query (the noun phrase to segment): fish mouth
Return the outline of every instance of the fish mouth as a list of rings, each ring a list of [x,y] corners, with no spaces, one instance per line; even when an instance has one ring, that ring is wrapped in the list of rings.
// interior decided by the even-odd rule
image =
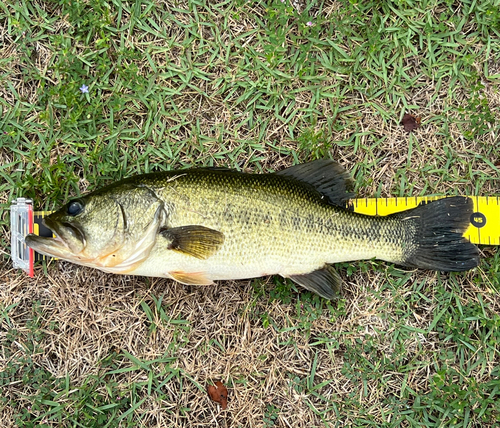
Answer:
[[[30,234],[25,237],[25,241],[28,246],[37,252],[47,256],[65,259],[72,259],[82,252],[85,247],[85,239],[83,233],[76,225],[65,222],[61,223],[54,221],[48,217],[43,220],[44,225],[52,231],[54,237],[44,237],[33,234]]]

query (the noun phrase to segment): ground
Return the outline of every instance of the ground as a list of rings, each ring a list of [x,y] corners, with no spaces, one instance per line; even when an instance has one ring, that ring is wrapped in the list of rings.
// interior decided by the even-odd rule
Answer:
[[[493,1],[321,1],[301,2],[197,1],[9,0],[0,6],[0,188],[1,226],[0,305],[0,419],[2,426],[367,427],[492,427],[500,425],[500,296],[500,254],[497,247],[481,247],[481,266],[463,274],[403,270],[386,262],[364,261],[337,266],[344,282],[342,298],[331,303],[276,277],[221,283],[208,287],[185,286],[168,280],[112,275],[58,261],[38,266],[33,279],[12,268],[10,258],[9,201],[19,196],[33,197],[38,209],[54,209],[71,197],[132,174],[193,166],[218,165],[256,173],[278,170],[299,162],[325,157],[334,158],[352,173],[358,196],[499,195],[500,11]],[[205,388],[219,379],[229,388],[227,410],[210,400]],[[421,126],[409,134],[400,123],[405,112],[420,118]]]

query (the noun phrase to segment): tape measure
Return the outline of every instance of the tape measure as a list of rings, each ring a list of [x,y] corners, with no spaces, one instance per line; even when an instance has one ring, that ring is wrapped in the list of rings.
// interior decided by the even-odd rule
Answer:
[[[43,223],[43,218],[47,216],[53,212],[51,211],[33,211],[33,233],[39,236],[46,237],[55,237],[50,229],[46,227]],[[35,252],[34,259],[36,261],[44,260],[48,260],[50,257]]]
[[[470,218],[470,226],[463,235],[471,242],[475,244],[488,245],[500,245],[500,196],[473,196],[472,199],[474,206],[474,211]],[[386,198],[374,198],[354,199],[348,202],[348,208],[358,213],[369,215],[379,215],[383,216],[417,207],[418,205],[444,198],[444,196],[434,196],[432,197],[408,197]]]
[[[49,258],[35,252],[26,246],[23,238],[29,233],[34,233],[40,236],[49,237],[53,236],[52,232],[43,223],[43,218],[49,215],[52,211],[32,211],[32,201],[24,198],[19,198],[11,204],[12,257],[14,267],[24,269],[31,277],[33,273],[33,262]],[[463,236],[474,244],[489,245],[500,245],[500,196],[473,196],[474,211],[470,218],[470,225]],[[346,207],[354,212],[369,215],[378,215],[383,216],[417,207],[418,205],[447,197],[439,196],[427,197],[418,197],[376,198],[361,198],[348,201]]]

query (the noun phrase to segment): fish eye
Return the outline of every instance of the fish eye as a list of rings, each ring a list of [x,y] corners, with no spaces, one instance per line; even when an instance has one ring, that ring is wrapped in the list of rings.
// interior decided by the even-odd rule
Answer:
[[[83,211],[83,206],[82,202],[78,201],[74,201],[70,202],[67,208],[67,211],[68,215],[73,216],[75,216],[79,214]]]

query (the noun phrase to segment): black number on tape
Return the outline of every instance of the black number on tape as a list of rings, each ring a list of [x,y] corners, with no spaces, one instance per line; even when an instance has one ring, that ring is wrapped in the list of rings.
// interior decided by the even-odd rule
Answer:
[[[481,228],[485,226],[486,224],[486,219],[485,215],[479,212],[476,212],[472,214],[470,218],[470,223],[474,226],[478,228]]]

